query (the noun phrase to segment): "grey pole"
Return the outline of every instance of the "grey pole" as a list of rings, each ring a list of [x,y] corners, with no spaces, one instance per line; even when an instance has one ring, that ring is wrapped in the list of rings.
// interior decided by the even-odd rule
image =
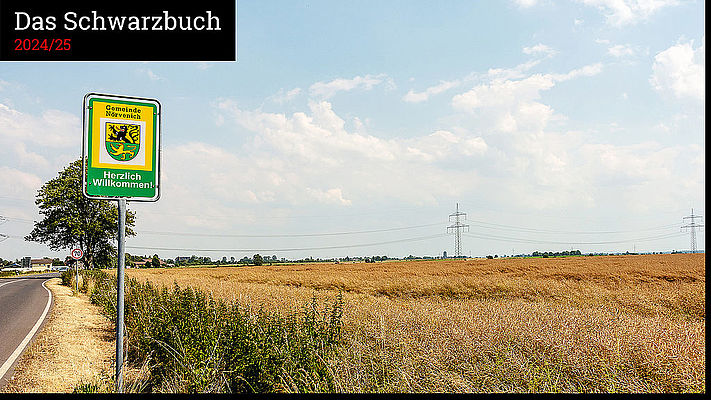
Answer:
[[[117,278],[117,299],[116,344],[116,389],[118,393],[123,393],[123,349],[124,327],[124,279],[125,257],[125,231],[126,209],[126,199],[118,199],[119,226],[118,231],[118,255]]]

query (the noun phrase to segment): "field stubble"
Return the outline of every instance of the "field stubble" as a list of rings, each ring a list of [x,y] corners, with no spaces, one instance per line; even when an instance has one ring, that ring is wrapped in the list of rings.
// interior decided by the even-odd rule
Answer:
[[[299,309],[314,296],[328,302],[341,290],[344,295],[344,341],[339,358],[330,361],[339,390],[349,392],[698,392],[705,391],[705,262],[703,254],[550,258],[546,259],[444,260],[343,264],[312,264],[279,266],[127,270],[130,277],[161,284],[200,288],[216,297],[284,311]]]

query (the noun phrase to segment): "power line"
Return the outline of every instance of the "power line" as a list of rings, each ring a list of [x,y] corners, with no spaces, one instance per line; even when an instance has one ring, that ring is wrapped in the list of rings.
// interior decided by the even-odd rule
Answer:
[[[385,214],[390,215],[394,213],[410,212],[420,210],[416,207],[411,207],[409,208],[391,208],[389,212],[388,209],[381,209],[374,211],[368,211],[352,213],[340,214],[297,215],[274,215],[260,216],[259,219],[274,219],[279,220],[305,218],[311,219],[318,218],[327,218],[329,219],[347,217],[353,217],[372,216]],[[145,211],[153,215],[157,215],[187,217],[196,217],[210,219],[220,219],[231,218],[244,219],[245,215],[215,214],[202,214],[198,215],[194,214],[158,212],[152,211]],[[133,211],[143,212],[145,210],[139,209]]]
[[[330,237],[401,231],[436,226],[442,223],[436,223],[392,228],[374,229],[369,230],[316,233],[270,234],[217,234],[194,232],[135,231],[142,234],[153,235],[195,237],[256,238],[289,238],[312,237]],[[562,241],[533,239],[528,237],[519,237],[477,232],[466,234],[466,236],[480,239],[520,243],[535,243],[569,245],[599,245],[649,241],[680,237],[680,232],[668,233],[631,239],[600,241]],[[484,229],[508,231],[535,234],[557,234],[602,235],[664,230],[678,225],[674,224],[657,226],[635,230],[607,231],[562,231],[518,226],[478,221],[468,221],[473,225]],[[422,240],[440,237],[440,235],[429,236],[372,243],[332,246],[271,249],[211,249],[129,246],[126,248],[141,249],[200,251],[291,251],[341,249],[355,247],[363,247]],[[455,255],[460,256],[462,252],[461,247],[461,234],[469,232],[470,224],[461,222],[467,219],[466,213],[460,211],[457,203],[455,212],[449,215],[449,222],[454,222],[446,228],[449,234],[454,233],[455,237]],[[696,252],[696,228],[701,229],[704,225],[695,221],[703,217],[694,213],[692,208],[691,215],[682,219],[691,221],[680,228],[691,230],[691,250]],[[10,221],[29,223],[35,222],[28,219],[0,215],[0,224]],[[10,239],[24,239],[20,236],[1,234],[0,241]]]
[[[8,234],[0,233],[0,242],[1,242],[9,238],[12,239],[24,239],[24,237],[22,236],[12,235]]]
[[[27,223],[34,223],[34,221],[32,220],[20,218],[11,217],[3,216],[0,215],[0,224],[1,224],[6,221],[13,221]],[[4,219],[5,221],[2,220]]]
[[[608,234],[631,233],[645,231],[663,230],[678,226],[675,224],[671,224],[654,227],[637,229],[638,230],[608,231],[562,231],[536,228],[520,227],[509,225],[490,223],[482,221],[468,220],[471,225],[478,226],[489,229],[496,229],[516,231],[539,233],[564,234],[585,234],[589,235],[598,234]]]
[[[191,236],[218,237],[251,237],[255,238],[266,237],[298,237],[321,236],[330,236],[384,232],[411,229],[440,225],[441,223],[427,224],[403,227],[347,232],[318,233],[266,235],[228,234],[215,234],[184,232],[154,231],[152,230],[136,230],[137,233],[160,235]],[[465,218],[467,221],[468,225],[477,226],[487,229],[496,229],[510,231],[555,234],[576,234],[585,235],[630,233],[670,229],[679,226],[676,223],[632,230],[602,231],[568,231],[544,229],[493,223]],[[21,218],[5,216],[0,216],[0,224],[3,217],[9,221],[29,223],[34,223],[33,220]],[[160,214],[163,215],[175,215],[173,214]],[[183,216],[186,214],[174,214]],[[216,219],[220,216],[214,216]]]
[[[33,198],[21,198],[6,196],[0,196],[0,199],[4,199],[20,201],[30,201],[34,202],[35,199]]]
[[[222,234],[218,233],[214,234],[202,233],[180,232],[154,231],[135,231],[138,233],[155,235],[178,236],[201,237],[227,237],[250,238],[278,238],[301,237],[339,236],[372,233],[388,232],[413,229],[438,225],[441,225],[441,221],[437,223],[420,225],[394,228],[379,229],[371,230],[322,233],[286,234],[257,235],[249,234]]]
[[[435,235],[381,242],[348,245],[315,247],[292,248],[270,249],[211,249],[189,248],[149,247],[151,246],[126,246],[126,248],[141,250],[160,250],[183,251],[223,252],[282,252],[295,251],[318,250],[341,249],[357,247],[365,247],[388,244],[425,240],[447,236],[444,234]]]
[[[634,242],[658,240],[683,236],[678,233],[667,234],[647,237],[622,240],[590,242],[570,241],[557,241],[541,240],[492,235],[486,235],[466,234],[466,236],[489,240],[510,242],[529,243],[557,244],[566,245],[595,245],[614,244]]]

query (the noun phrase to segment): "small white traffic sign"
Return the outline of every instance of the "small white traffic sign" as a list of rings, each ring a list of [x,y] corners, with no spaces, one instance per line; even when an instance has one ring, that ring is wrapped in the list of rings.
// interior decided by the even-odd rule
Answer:
[[[77,248],[78,249],[73,249],[71,252],[71,257],[76,260],[78,260],[82,258],[83,256],[83,252],[82,250]]]

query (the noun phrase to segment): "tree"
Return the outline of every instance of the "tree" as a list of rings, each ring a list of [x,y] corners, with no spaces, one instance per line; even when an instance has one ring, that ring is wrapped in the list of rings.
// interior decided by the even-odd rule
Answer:
[[[132,255],[128,253],[125,253],[125,266],[128,267],[135,267],[135,263]]]
[[[46,182],[38,191],[35,202],[43,219],[34,223],[34,229],[24,239],[47,244],[50,249],[56,251],[80,248],[84,255],[82,259],[85,268],[96,267],[108,267],[117,250],[113,243],[117,240],[118,222],[118,207],[113,201],[103,200],[90,200],[82,194],[82,161],[78,160],[71,163],[54,178]],[[135,212],[126,211],[126,236],[134,236]]]
[[[253,257],[253,261],[254,265],[259,266],[261,266],[263,263],[263,259],[261,255],[257,254],[256,253]]]
[[[157,254],[154,254],[152,258],[152,259],[151,263],[154,268],[157,268],[161,266],[160,260]]]

